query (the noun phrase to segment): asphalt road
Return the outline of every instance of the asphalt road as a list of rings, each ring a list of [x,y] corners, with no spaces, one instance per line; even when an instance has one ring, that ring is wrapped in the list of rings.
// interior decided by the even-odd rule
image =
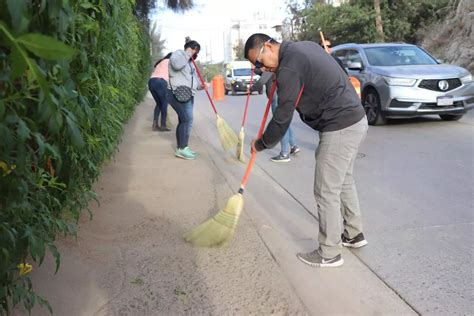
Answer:
[[[412,309],[421,314],[458,315],[471,314],[474,299],[472,266],[473,260],[474,174],[474,112],[470,111],[459,122],[445,122],[435,116],[408,120],[395,120],[384,126],[370,127],[355,167],[355,175],[363,216],[368,246],[353,252],[373,273],[404,300]],[[288,163],[272,163],[269,158],[279,153],[279,146],[258,154],[257,164],[267,174],[269,179],[279,186],[309,213],[314,213],[316,209],[313,193],[314,155],[318,140],[317,133],[305,125],[296,114],[292,124],[301,152]],[[245,95],[225,96],[225,101],[216,102],[219,111],[234,130],[239,131],[246,99]],[[266,96],[253,94],[250,100],[247,122],[245,126],[247,152],[250,139],[256,135],[266,103]],[[196,96],[195,109],[212,120],[214,116],[203,91]],[[288,220],[270,215],[275,222],[282,227],[293,225]],[[310,230],[304,233],[316,237],[316,231]],[[314,224],[307,224],[303,229],[316,228]],[[297,231],[299,227],[287,227],[289,231]],[[277,193],[267,192],[269,196]]]

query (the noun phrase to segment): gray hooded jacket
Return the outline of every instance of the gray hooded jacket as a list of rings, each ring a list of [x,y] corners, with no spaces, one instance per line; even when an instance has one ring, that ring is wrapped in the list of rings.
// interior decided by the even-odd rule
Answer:
[[[199,79],[197,75],[196,70],[191,60],[191,54],[183,50],[177,50],[171,55],[169,65],[169,87],[174,90],[176,87],[184,85],[193,88],[191,89],[194,96],[199,85]]]

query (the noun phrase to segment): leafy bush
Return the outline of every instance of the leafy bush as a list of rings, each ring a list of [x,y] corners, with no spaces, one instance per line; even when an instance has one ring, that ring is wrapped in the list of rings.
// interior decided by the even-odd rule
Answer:
[[[330,38],[333,45],[340,43],[355,42],[368,42],[377,35],[374,22],[375,13],[371,13],[358,6],[352,6],[348,4],[344,4],[339,7],[334,7],[329,5],[317,4],[315,6],[304,11],[305,25],[299,37],[304,40],[311,40],[316,42],[320,42],[320,38],[319,29],[321,29],[326,37]]]
[[[91,190],[92,183],[98,178],[101,164],[113,154],[122,133],[122,126],[132,114],[137,103],[144,95],[149,67],[149,39],[146,30],[133,13],[134,0],[0,0],[0,109],[0,314],[7,313],[18,303],[22,303],[29,311],[36,302],[51,309],[47,301],[35,294],[30,278],[26,275],[19,275],[18,264],[31,260],[40,265],[48,249],[56,259],[56,271],[60,264],[60,255],[54,244],[57,234],[75,234],[80,213],[95,195]]]
[[[320,42],[319,28],[323,31],[326,37],[330,38],[333,45],[352,42],[361,43],[377,42],[377,34],[375,24],[374,0],[351,0],[338,7],[317,3],[295,13],[295,17],[305,20],[299,35],[299,40],[311,40]],[[381,0],[381,13],[385,38],[385,42],[392,42],[403,41],[409,43],[419,43],[430,25],[447,15],[451,9],[449,0]]]

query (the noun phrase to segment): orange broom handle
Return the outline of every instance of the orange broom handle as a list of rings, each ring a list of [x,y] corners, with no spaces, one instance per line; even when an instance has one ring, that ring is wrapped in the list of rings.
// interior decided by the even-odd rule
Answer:
[[[261,123],[260,128],[257,139],[260,139],[262,137],[264,129],[269,112],[269,111],[276,88],[276,80],[274,80],[271,92],[268,101],[266,109]],[[252,152],[250,160],[248,164],[243,178],[241,184],[239,191],[239,193],[243,193],[247,183],[250,172],[254,164],[256,157],[256,152]],[[304,89],[304,84],[303,84],[299,92],[295,107],[295,109],[298,105]]]
[[[258,135],[257,139],[261,138],[266,122],[269,112],[269,111],[272,101],[276,88],[276,80],[274,80],[270,95],[267,104],[266,109],[264,113],[258,134]],[[255,151],[251,153],[251,157],[248,164],[242,180],[241,185],[239,191],[242,194],[244,190],[247,183],[250,172],[254,164],[256,157],[256,153]]]
[[[249,90],[247,94],[246,102],[245,106],[243,119],[242,122],[242,127],[243,129],[246,120],[247,112],[249,101],[250,96],[251,92],[250,89],[252,88],[253,82],[254,69],[252,67],[251,72],[251,74]]]
[[[207,86],[204,81],[199,70],[199,69],[196,64],[193,58],[191,58],[192,61],[194,65],[199,78],[201,80],[201,84],[202,84],[210,102],[213,109],[216,115],[218,114],[217,110],[213,102],[211,97],[210,96],[208,91]]]
[[[324,36],[322,31],[320,31],[320,33],[321,41],[326,52],[329,53],[329,50],[326,43]]]

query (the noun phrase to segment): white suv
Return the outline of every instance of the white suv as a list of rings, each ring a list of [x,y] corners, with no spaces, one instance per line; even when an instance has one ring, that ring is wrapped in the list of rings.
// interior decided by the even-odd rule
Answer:
[[[226,65],[225,76],[225,92],[226,96],[230,91],[234,96],[239,92],[247,92],[250,85],[251,71],[251,65],[249,61],[234,61]],[[254,83],[259,80],[260,76],[255,74],[254,73],[253,82]],[[263,89],[259,90],[259,94],[263,94]]]

